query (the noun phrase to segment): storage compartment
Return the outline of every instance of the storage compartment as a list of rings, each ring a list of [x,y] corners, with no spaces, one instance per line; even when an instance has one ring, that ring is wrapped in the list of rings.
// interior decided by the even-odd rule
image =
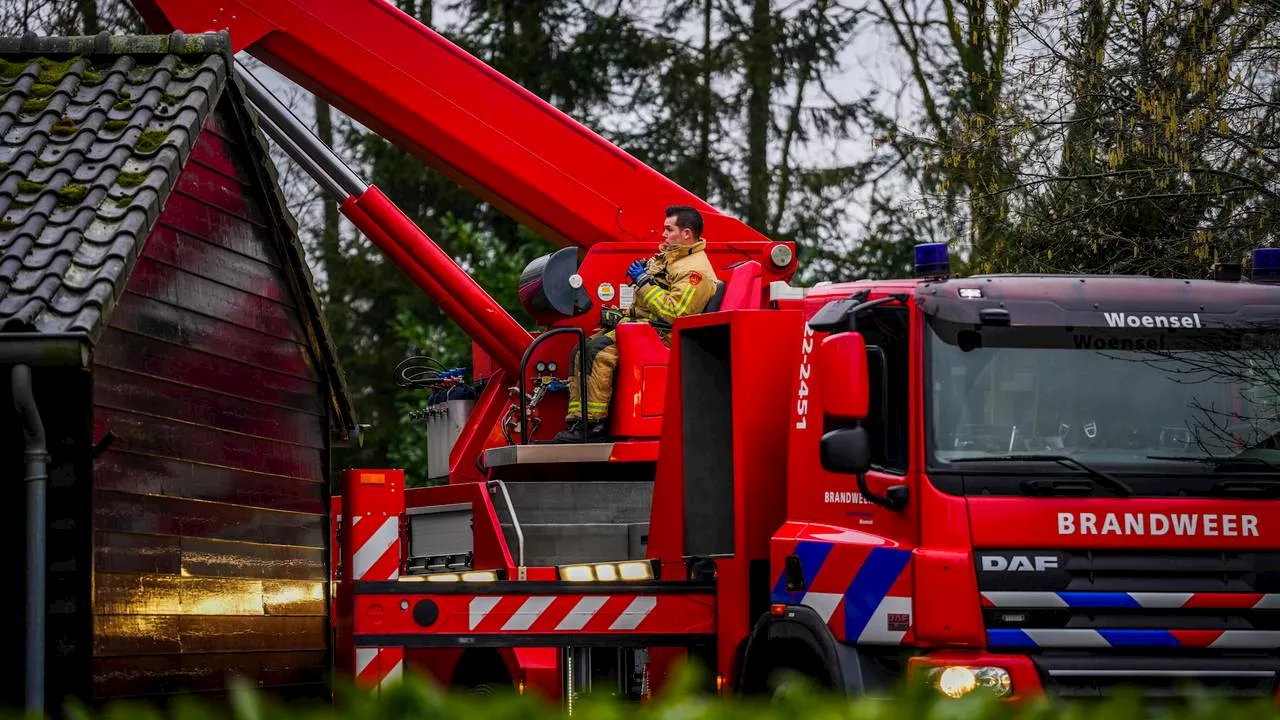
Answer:
[[[448,505],[413,508],[406,510],[408,526],[408,573],[415,574],[456,571],[471,569],[473,548],[473,522],[472,507],[468,502]]]

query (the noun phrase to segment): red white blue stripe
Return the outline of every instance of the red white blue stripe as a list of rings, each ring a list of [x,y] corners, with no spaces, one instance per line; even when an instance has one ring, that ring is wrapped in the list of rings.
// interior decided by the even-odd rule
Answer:
[[[835,639],[851,643],[896,645],[904,642],[912,622],[911,574],[908,568],[911,556],[910,550],[857,542],[861,535],[845,532],[824,532],[811,525],[798,527],[793,538],[774,536],[775,567],[780,571],[784,567],[783,557],[794,554],[802,569],[804,590],[787,590],[785,572],[778,572],[771,595],[771,602],[809,606],[813,609],[831,629]]]
[[[1029,628],[1002,628],[987,630],[989,648],[1071,648],[1076,649],[1099,648],[1194,648],[1271,650],[1280,648],[1280,631],[1234,630],[1088,629]]]
[[[1130,629],[1032,628],[990,628],[987,633],[989,646],[993,648],[1193,648],[1269,650],[1280,649],[1280,631],[1179,629]],[[1241,593],[1113,592],[983,591],[982,604],[989,608],[1028,609],[1165,609],[1280,610],[1280,594]]]
[[[1155,609],[1235,609],[1280,610],[1280,594],[1240,593],[1116,592],[984,591],[981,595],[985,607],[1038,609],[1049,608],[1132,608]]]

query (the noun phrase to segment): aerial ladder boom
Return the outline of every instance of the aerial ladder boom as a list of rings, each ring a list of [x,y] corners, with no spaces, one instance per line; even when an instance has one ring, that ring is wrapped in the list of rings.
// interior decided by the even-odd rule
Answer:
[[[709,243],[766,243],[768,239],[744,223],[727,216],[384,0],[133,0],[151,29],[195,33],[228,30],[235,50],[245,50],[388,140],[407,150],[492,205],[553,242],[587,248],[603,241],[658,240],[655,214],[671,203],[697,207],[704,216],[704,234]],[[780,274],[784,280],[795,270],[792,259]]]

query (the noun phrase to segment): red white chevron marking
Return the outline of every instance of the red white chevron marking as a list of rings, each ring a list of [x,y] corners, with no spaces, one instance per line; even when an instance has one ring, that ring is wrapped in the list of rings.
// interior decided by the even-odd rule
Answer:
[[[354,633],[385,635],[405,634],[456,635],[601,634],[703,634],[715,632],[715,599],[711,594],[683,593],[620,592],[608,594],[516,594],[436,594],[416,583],[405,583],[406,594],[356,594]],[[422,601],[430,601],[439,610],[435,621],[426,627],[415,621],[412,609]]]
[[[472,599],[468,605],[469,630],[500,630],[506,632],[545,631],[574,631],[608,622],[605,626],[608,630],[629,631],[636,630],[658,605],[658,598],[654,596],[616,597],[605,596],[480,596]]]
[[[403,674],[404,660],[404,652],[402,648],[356,648],[356,677],[359,684],[366,687],[375,687],[380,689],[400,680]]]
[[[342,572],[344,583],[397,580],[400,575],[400,523],[404,512],[403,471],[370,469],[344,471],[344,489],[342,501],[342,514],[346,522],[340,526],[342,534]],[[357,685],[378,692],[390,684],[399,681],[404,673],[404,647],[355,647],[344,631],[335,646],[340,670],[352,672]]]
[[[353,577],[358,580],[380,580],[397,579],[399,575],[399,516],[384,517],[381,522],[373,520],[361,524],[362,516],[357,516],[352,518],[352,541],[356,543],[353,559]],[[372,523],[378,523],[374,529],[368,529]]]
[[[598,596],[588,596],[580,599],[569,612],[556,626],[556,631],[572,631],[581,630],[604,605],[606,598]]]

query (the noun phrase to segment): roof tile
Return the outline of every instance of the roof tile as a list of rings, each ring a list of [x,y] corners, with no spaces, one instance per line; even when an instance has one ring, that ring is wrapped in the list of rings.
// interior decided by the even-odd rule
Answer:
[[[178,32],[163,36],[0,37],[0,331],[87,332],[96,340],[167,200],[182,202],[182,197],[169,198],[182,168],[207,120],[220,127],[213,109],[225,93],[238,133],[243,132],[253,147],[251,173],[265,192],[264,221],[271,224],[307,318],[309,335],[322,356],[338,417],[337,434],[344,435],[357,423],[350,393],[297,233],[297,225],[285,202],[264,136],[231,69],[230,40],[225,32],[189,36]]]
[[[118,297],[147,236],[160,213],[160,199],[168,195],[202,127],[226,85],[229,62],[223,45],[206,39],[181,46],[198,53],[181,55],[168,52],[166,42],[113,43],[112,50],[137,50],[133,55],[96,55],[82,42],[42,42],[44,54],[21,51],[13,38],[0,40],[0,329],[98,333],[100,321]]]

